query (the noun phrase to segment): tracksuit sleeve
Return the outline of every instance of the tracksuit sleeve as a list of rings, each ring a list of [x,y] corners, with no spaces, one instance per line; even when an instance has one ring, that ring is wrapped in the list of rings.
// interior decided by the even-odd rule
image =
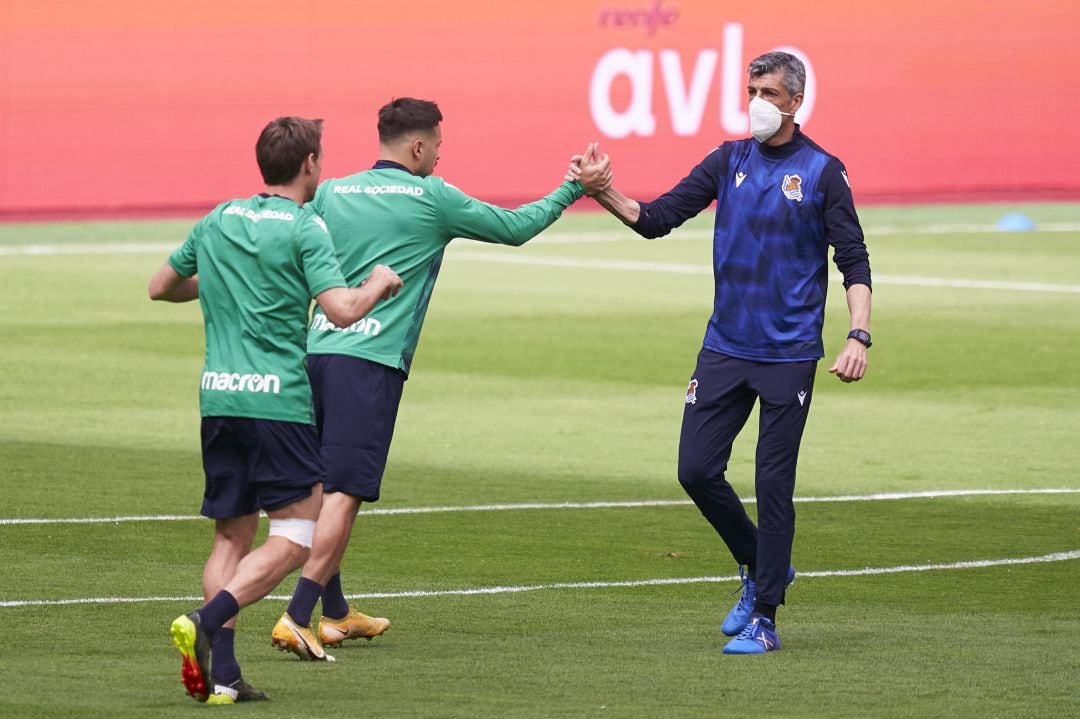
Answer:
[[[439,205],[443,215],[444,223],[450,238],[458,237],[492,243],[519,246],[531,239],[555,222],[566,208],[582,197],[583,189],[579,182],[564,182],[545,197],[512,210],[506,209],[477,200],[448,183],[442,183],[442,200]]]
[[[824,221],[827,242],[834,247],[833,260],[844,279],[843,284],[846,289],[855,284],[863,284],[871,288],[871,277],[868,253],[863,233],[855,208],[845,167],[838,159],[832,158],[823,170],[821,180],[824,196],[823,201]]]
[[[717,197],[720,178],[724,175],[728,161],[729,147],[725,144],[714,150],[692,169],[690,173],[669,191],[651,202],[641,202],[639,219],[631,228],[640,235],[650,239],[664,236],[709,206]]]

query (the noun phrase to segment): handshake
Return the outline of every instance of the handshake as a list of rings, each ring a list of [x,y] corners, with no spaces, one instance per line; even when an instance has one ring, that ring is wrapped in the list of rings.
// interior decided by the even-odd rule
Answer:
[[[598,151],[598,143],[594,142],[589,144],[584,154],[572,156],[570,166],[563,180],[572,182],[576,181],[582,184],[585,196],[594,196],[609,189],[613,182],[610,159],[606,153],[600,158]]]

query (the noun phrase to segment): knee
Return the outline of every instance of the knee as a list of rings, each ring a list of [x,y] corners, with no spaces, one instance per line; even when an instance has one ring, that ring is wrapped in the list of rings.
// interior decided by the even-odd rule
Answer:
[[[276,544],[280,567],[286,574],[304,565],[308,560],[311,554],[311,547],[305,547],[297,543],[296,540],[281,536],[276,539],[285,541],[280,541]]]
[[[686,492],[692,496],[706,485],[709,480],[709,472],[705,464],[699,461],[695,458],[680,458],[678,466],[678,478],[680,483]]]
[[[290,541],[289,545],[291,552],[290,557],[292,566],[295,568],[300,566],[307,562],[311,554],[311,550],[310,547],[303,547]]]

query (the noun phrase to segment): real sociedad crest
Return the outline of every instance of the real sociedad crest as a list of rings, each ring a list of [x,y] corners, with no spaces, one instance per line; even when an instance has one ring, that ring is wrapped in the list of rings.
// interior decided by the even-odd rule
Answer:
[[[782,190],[785,196],[789,199],[802,202],[803,196],[801,188],[801,177],[798,175],[785,175],[782,185]]]
[[[698,386],[698,382],[695,378],[690,381],[687,389],[685,401],[687,404],[695,405],[697,400],[696,395],[696,390]]]

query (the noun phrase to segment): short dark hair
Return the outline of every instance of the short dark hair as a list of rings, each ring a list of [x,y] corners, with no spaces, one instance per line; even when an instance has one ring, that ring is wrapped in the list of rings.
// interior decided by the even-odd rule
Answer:
[[[293,116],[287,116],[274,119],[263,129],[256,143],[256,159],[266,185],[284,185],[296,178],[308,156],[314,154],[317,158],[321,153],[322,118],[312,120]]]
[[[435,102],[406,97],[393,99],[378,111],[378,130],[380,143],[385,143],[398,139],[404,135],[415,132],[432,132],[444,118]]]
[[[772,51],[752,60],[748,67],[748,74],[751,79],[764,75],[779,72],[782,77],[782,83],[792,96],[804,91],[806,79],[806,71],[803,63],[797,56],[781,51]]]

